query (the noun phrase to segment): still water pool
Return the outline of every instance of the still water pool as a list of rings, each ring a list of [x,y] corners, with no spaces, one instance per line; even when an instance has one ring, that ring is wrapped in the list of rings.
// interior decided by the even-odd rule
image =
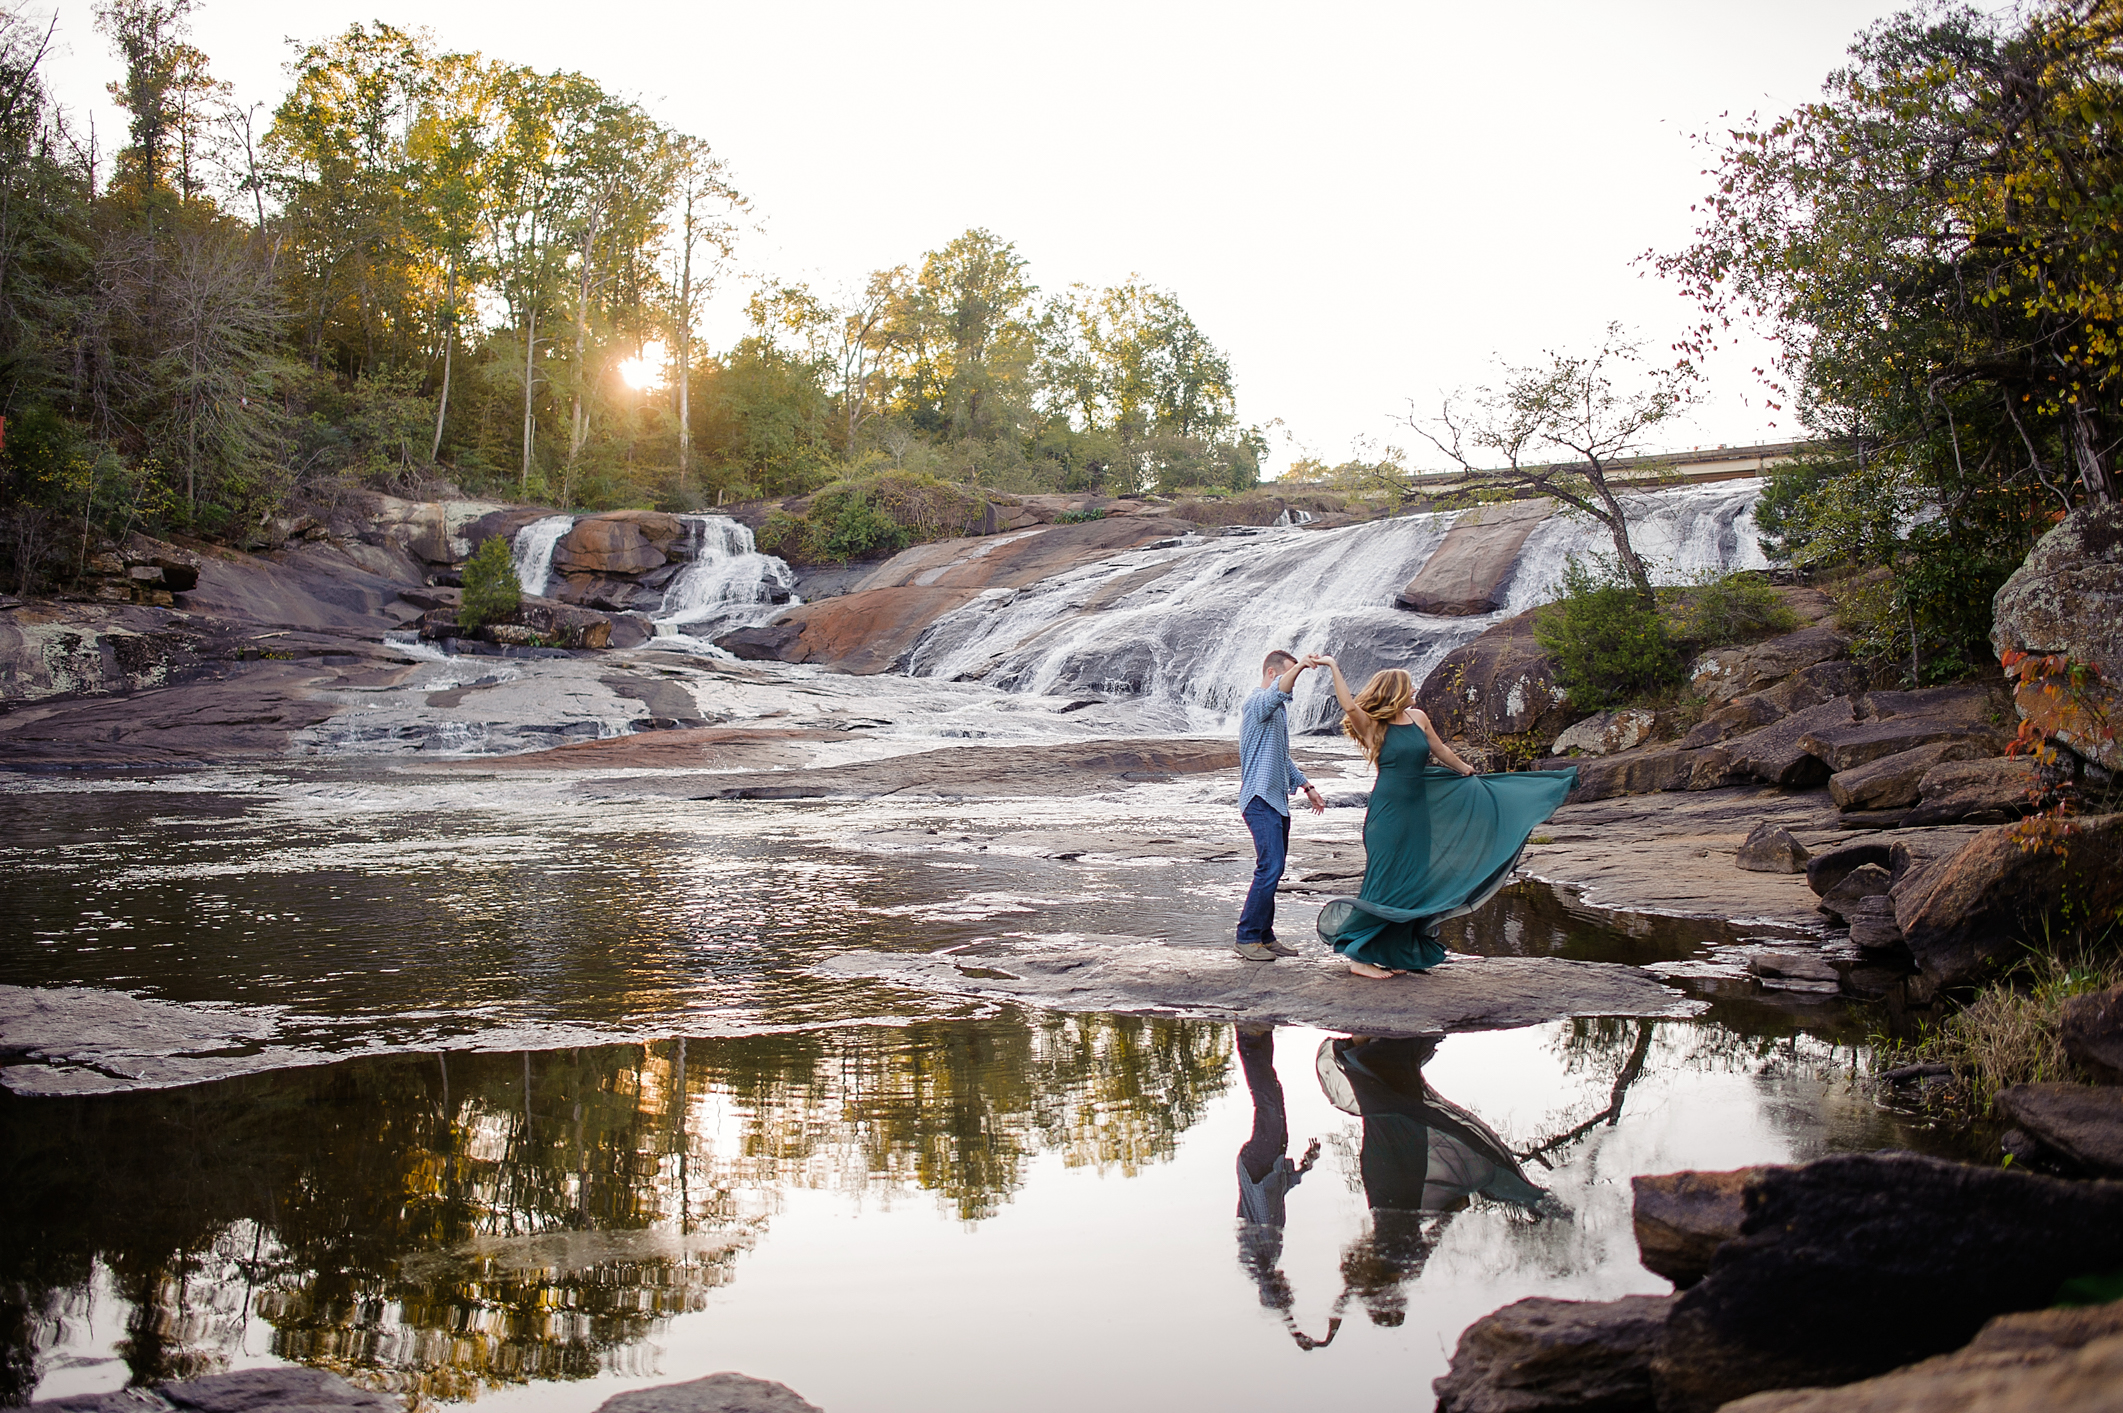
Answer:
[[[999,935],[1156,937],[1177,945],[1221,945],[1248,861],[1208,846],[1161,856],[1150,846],[1232,832],[1221,795],[1193,785],[1137,793],[1130,817],[1148,852],[1011,849],[999,829],[1111,827],[1110,801],[1011,801],[1006,810],[916,803],[784,808],[583,801],[560,786],[324,775],[16,785],[1,794],[0,984],[103,987],[259,1019],[226,1078],[154,1088],[94,1075],[104,1093],[0,1096],[2,1394],[49,1397],[277,1360],[319,1364],[431,1403],[587,1411],[619,1389],[731,1370],[783,1381],[826,1410],[1261,1408],[1320,1398],[1420,1406],[1468,1322],[1526,1294],[1595,1299],[1667,1288],[1635,1261],[1629,1177],[1926,1143],[1856,1088],[1867,1021],[1838,1004],[1731,999],[1691,1021],[1581,1019],[1511,1031],[1381,1040],[1175,1018],[1060,1016],[821,979],[805,969],[822,950],[935,947]],[[1692,924],[1621,927],[1519,889],[1456,945],[1642,962],[1687,958],[1732,938]],[[1352,831],[1353,810],[1304,828]]]

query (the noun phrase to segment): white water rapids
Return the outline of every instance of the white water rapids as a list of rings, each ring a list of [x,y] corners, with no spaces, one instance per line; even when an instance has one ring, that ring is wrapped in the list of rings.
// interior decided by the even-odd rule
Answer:
[[[1016,692],[1134,700],[1148,709],[1147,729],[1221,730],[1257,677],[1259,659],[1271,647],[1335,653],[1353,675],[1402,666],[1420,682],[1446,654],[1501,619],[1544,601],[1553,594],[1568,557],[1602,553],[1611,547],[1605,529],[1583,517],[1558,513],[1537,526],[1520,553],[1501,612],[1484,616],[1440,618],[1395,609],[1393,596],[1436,550],[1459,511],[1407,516],[1321,531],[1277,527],[1234,536],[1193,536],[1115,555],[1018,589],[995,589],[938,620],[918,642],[908,661],[913,675],[979,681]],[[1633,541],[1659,582],[1680,583],[1703,573],[1766,567],[1751,520],[1758,479],[1680,487],[1630,498]],[[1334,715],[1325,681],[1307,680],[1299,695],[1299,716],[1307,728],[1323,727]]]
[[[660,585],[660,601],[643,611],[658,625],[658,634],[706,640],[719,633],[764,620],[774,609],[794,601],[794,573],[782,559],[758,552],[750,529],[727,515],[681,515],[685,535],[672,551],[676,569],[658,570],[643,578],[644,587],[653,591]],[[513,540],[513,561],[520,586],[525,594],[549,595],[554,588],[553,562],[560,542],[581,516],[555,515],[522,526]]]

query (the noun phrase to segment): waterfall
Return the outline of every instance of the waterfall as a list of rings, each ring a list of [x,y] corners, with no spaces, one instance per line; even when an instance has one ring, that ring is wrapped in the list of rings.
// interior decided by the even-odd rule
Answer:
[[[541,518],[520,528],[514,538],[512,560],[521,591],[526,595],[544,596],[551,574],[551,565],[558,542],[567,534],[577,518],[566,514]]]
[[[1552,597],[1567,556],[1595,554],[1609,546],[1605,529],[1583,517],[1557,513],[1534,530],[1514,566],[1503,611],[1483,616],[1443,618],[1395,609],[1392,598],[1443,540],[1459,512],[1417,514],[1321,531],[1280,528],[1184,538],[1114,555],[1020,588],[992,590],[934,623],[908,658],[912,675],[979,681],[1011,691],[1135,700],[1166,729],[1222,730],[1258,677],[1260,660],[1268,649],[1332,652],[1357,681],[1383,667],[1401,667],[1421,682],[1445,655],[1496,622]],[[1762,483],[1745,479],[1627,496],[1634,543],[1659,582],[1682,582],[1702,572],[1766,567],[1755,538],[1751,511]],[[1325,677],[1308,673],[1297,697],[1300,729],[1326,729],[1340,717]]]
[[[758,553],[751,530],[728,516],[688,515],[680,517],[687,531],[679,557],[687,561],[664,587],[661,602],[652,614],[661,633],[706,638],[765,617],[761,610],[794,602],[794,574],[782,559]]]

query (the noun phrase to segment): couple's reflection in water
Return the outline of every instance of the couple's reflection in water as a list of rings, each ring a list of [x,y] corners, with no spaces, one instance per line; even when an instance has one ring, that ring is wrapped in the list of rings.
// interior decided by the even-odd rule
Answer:
[[[1419,1275],[1450,1217],[1480,1195],[1533,1214],[1546,1191],[1528,1180],[1506,1143],[1477,1117],[1434,1092],[1421,1073],[1441,1038],[1329,1038],[1316,1051],[1315,1070],[1323,1091],[1336,1108],[1361,1118],[1362,1132],[1358,1166],[1369,1212],[1368,1229],[1344,1249],[1341,1264],[1342,1288],[1331,1304],[1324,1332],[1315,1338],[1298,1324],[1293,1290],[1281,1267],[1288,1198],[1316,1164],[1321,1144],[1314,1138],[1299,1161],[1290,1159],[1285,1095],[1275,1068],[1273,1028],[1238,1027],[1236,1045],[1253,1105],[1254,1128],[1238,1154],[1238,1261],[1256,1283],[1263,1307],[1276,1311],[1298,1347],[1310,1350],[1332,1343],[1351,1301],[1359,1302],[1374,1324],[1397,1327],[1405,1319],[1406,1285]]]

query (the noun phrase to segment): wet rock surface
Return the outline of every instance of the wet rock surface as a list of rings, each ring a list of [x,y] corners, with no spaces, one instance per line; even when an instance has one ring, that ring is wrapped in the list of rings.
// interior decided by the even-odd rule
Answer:
[[[1641,1295],[1603,1303],[1537,1298],[1521,1300],[1473,1323],[1461,1334],[1448,1375],[1434,1381],[1438,1413],[1635,1413],[1652,1406],[1651,1353],[1674,1298]]]
[[[1658,1344],[1652,1366],[1661,1410],[1695,1413],[1762,1390],[1847,1383],[1962,1346],[1994,1315],[2046,1307],[2069,1278],[2123,1265],[2123,1183],[2065,1181],[1902,1154],[1832,1156],[1797,1168],[1766,1168],[1746,1184],[1742,1235],[1717,1247],[1708,1276],[1678,1297]]]
[[[312,1409],[322,1413],[402,1413],[402,1402],[388,1395],[356,1387],[334,1373],[309,1368],[293,1367],[243,1370],[103,1394],[77,1396],[36,1402],[28,1406],[51,1413],[149,1413],[153,1410],[177,1410],[181,1413],[300,1413]]]
[[[1763,1171],[1759,1166],[1721,1172],[1689,1171],[1632,1178],[1634,1232],[1643,1266],[1685,1290],[1707,1275],[1717,1248],[1741,1234],[1746,1209],[1745,1194]]]
[[[2123,1088],[2050,1082],[2009,1086],[1998,1091],[1994,1102],[2000,1114],[2075,1172],[2110,1178],[2123,1177]]]
[[[1554,502],[1542,499],[1476,507],[1458,518],[1441,543],[1396,597],[1394,606],[1434,616],[1462,616],[1489,613],[1503,607],[1504,595],[1529,534],[1554,511]]]
[[[1481,958],[1452,956],[1432,971],[1379,981],[1355,977],[1322,944],[1307,939],[1303,955],[1270,963],[1243,962],[1222,945],[1195,947],[1091,940],[1067,949],[996,942],[923,956],[857,951],[826,959],[815,970],[822,975],[870,977],[933,992],[1014,1000],[1062,1011],[1177,1014],[1268,1024],[1311,1025],[1368,1035],[1415,1035],[1515,1027],[1570,1015],[1685,1016],[1703,1008],[1637,967],[1547,958]]]
[[[1798,1389],[1756,1394],[1725,1405],[1724,1413],[2107,1413],[2118,1406],[2118,1390],[2123,1387],[2123,1304],[2081,1309],[2060,1309],[2001,1316],[1991,1321],[1963,1350],[1933,1358],[1880,1377],[1838,1387]]]

